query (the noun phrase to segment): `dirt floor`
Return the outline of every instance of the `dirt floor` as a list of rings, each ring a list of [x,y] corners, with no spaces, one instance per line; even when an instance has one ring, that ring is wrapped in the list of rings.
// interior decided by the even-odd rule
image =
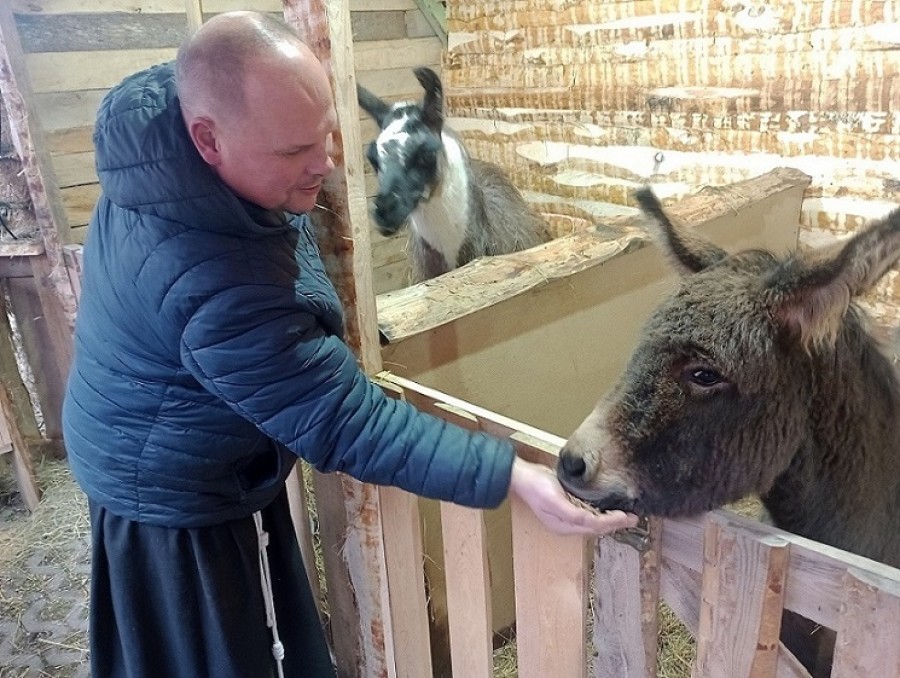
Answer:
[[[87,608],[90,559],[87,507],[84,497],[76,487],[64,462],[45,462],[37,470],[44,497],[34,514],[29,514],[21,502],[7,461],[0,458],[0,678],[88,677]]]

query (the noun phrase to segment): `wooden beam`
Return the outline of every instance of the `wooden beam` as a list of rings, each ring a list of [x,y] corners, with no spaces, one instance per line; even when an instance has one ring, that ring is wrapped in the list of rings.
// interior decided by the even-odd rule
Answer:
[[[380,371],[381,365],[370,257],[369,226],[367,221],[363,163],[359,133],[359,117],[349,8],[344,0],[283,0],[284,19],[303,37],[330,74],[340,132],[334,140],[335,170],[328,179],[319,200],[326,208],[313,213],[318,243],[326,269],[340,296],[346,319],[345,341],[358,357],[361,367],[370,375]],[[339,675],[392,676],[396,671],[381,505],[378,489],[339,474],[315,475],[315,487],[323,545],[327,546],[326,561],[332,565],[326,568],[332,636]]]
[[[187,17],[188,31],[191,34],[197,31],[203,23],[203,5],[202,0],[184,0],[186,13]]]
[[[437,0],[415,0],[423,14],[427,22],[445,45],[447,44],[448,35],[448,31],[446,11],[445,5]]]
[[[25,504],[29,510],[33,510],[40,499],[41,494],[35,478],[30,448],[28,441],[39,439],[40,435],[29,396],[19,372],[5,303],[0,303],[0,414],[5,420],[9,439],[12,445],[13,467],[19,489]]]
[[[37,121],[30,83],[24,66],[25,60],[12,11],[7,3],[0,3],[0,89],[11,127],[15,135],[38,225],[44,244],[49,263],[50,282],[67,312],[74,315],[74,301],[63,267],[60,244],[68,242],[68,223],[62,208],[62,201],[52,172],[52,168],[44,142],[43,132]]]
[[[586,678],[587,619],[588,545],[596,542],[578,535],[564,536],[548,532],[531,510],[518,497],[512,497],[513,562],[516,593],[516,623],[518,674],[521,678],[546,678],[550,676],[564,676],[568,678]]]

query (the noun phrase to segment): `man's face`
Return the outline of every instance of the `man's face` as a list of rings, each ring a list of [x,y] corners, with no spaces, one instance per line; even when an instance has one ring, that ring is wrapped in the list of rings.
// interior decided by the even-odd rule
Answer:
[[[243,115],[230,118],[216,125],[216,137],[221,160],[215,169],[223,181],[242,198],[267,209],[300,213],[312,210],[325,177],[335,168],[332,158],[332,137],[337,128],[337,118],[327,77],[320,69],[306,69],[302,76],[278,63],[258,64],[248,73],[245,83],[245,109]]]

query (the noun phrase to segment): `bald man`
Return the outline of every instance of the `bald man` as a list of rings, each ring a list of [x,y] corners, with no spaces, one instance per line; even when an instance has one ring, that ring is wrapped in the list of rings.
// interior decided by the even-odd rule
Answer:
[[[88,232],[73,365],[63,410],[65,438],[73,474],[88,496],[92,526],[91,665],[96,678],[186,678],[331,677],[335,673],[296,543],[283,482],[299,456],[323,472],[340,471],[367,482],[394,485],[415,493],[472,507],[496,507],[511,491],[521,497],[549,528],[565,533],[602,533],[634,524],[635,517],[616,512],[601,516],[571,506],[551,471],[517,459],[509,442],[464,431],[387,397],[364,376],[344,342],[341,307],[322,265],[307,217],[325,178],[333,168],[329,145],[338,125],[326,72],[305,45],[284,25],[264,15],[244,12],[218,15],[181,46],[176,64],[162,64],[131,76],[107,94],[99,109],[94,139],[101,192]]]

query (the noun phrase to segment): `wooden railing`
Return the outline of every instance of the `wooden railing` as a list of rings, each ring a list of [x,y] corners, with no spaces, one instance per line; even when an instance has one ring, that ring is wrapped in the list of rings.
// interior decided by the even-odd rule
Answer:
[[[808,675],[778,641],[782,610],[788,608],[838,632],[833,678],[881,678],[900,674],[900,571],[721,510],[689,519],[653,521],[648,549],[641,553],[613,538],[588,539],[555,535],[543,529],[527,507],[512,500],[512,520],[518,674],[521,678],[572,677],[624,678],[656,676],[657,614],[659,603],[664,600],[693,633],[698,644],[694,677],[802,677]],[[483,512],[443,503],[441,510],[453,675],[468,678],[486,678],[492,675],[490,589]],[[394,632],[394,659],[398,677],[431,675],[424,591],[412,591],[412,582],[422,582],[422,551],[416,497],[388,488],[389,498],[382,500],[383,522],[393,530],[384,537]],[[522,458],[552,466],[564,440],[385,372],[375,379],[390,395],[407,400],[420,409],[471,429],[511,439]],[[588,657],[588,632],[592,632],[593,658]]]

